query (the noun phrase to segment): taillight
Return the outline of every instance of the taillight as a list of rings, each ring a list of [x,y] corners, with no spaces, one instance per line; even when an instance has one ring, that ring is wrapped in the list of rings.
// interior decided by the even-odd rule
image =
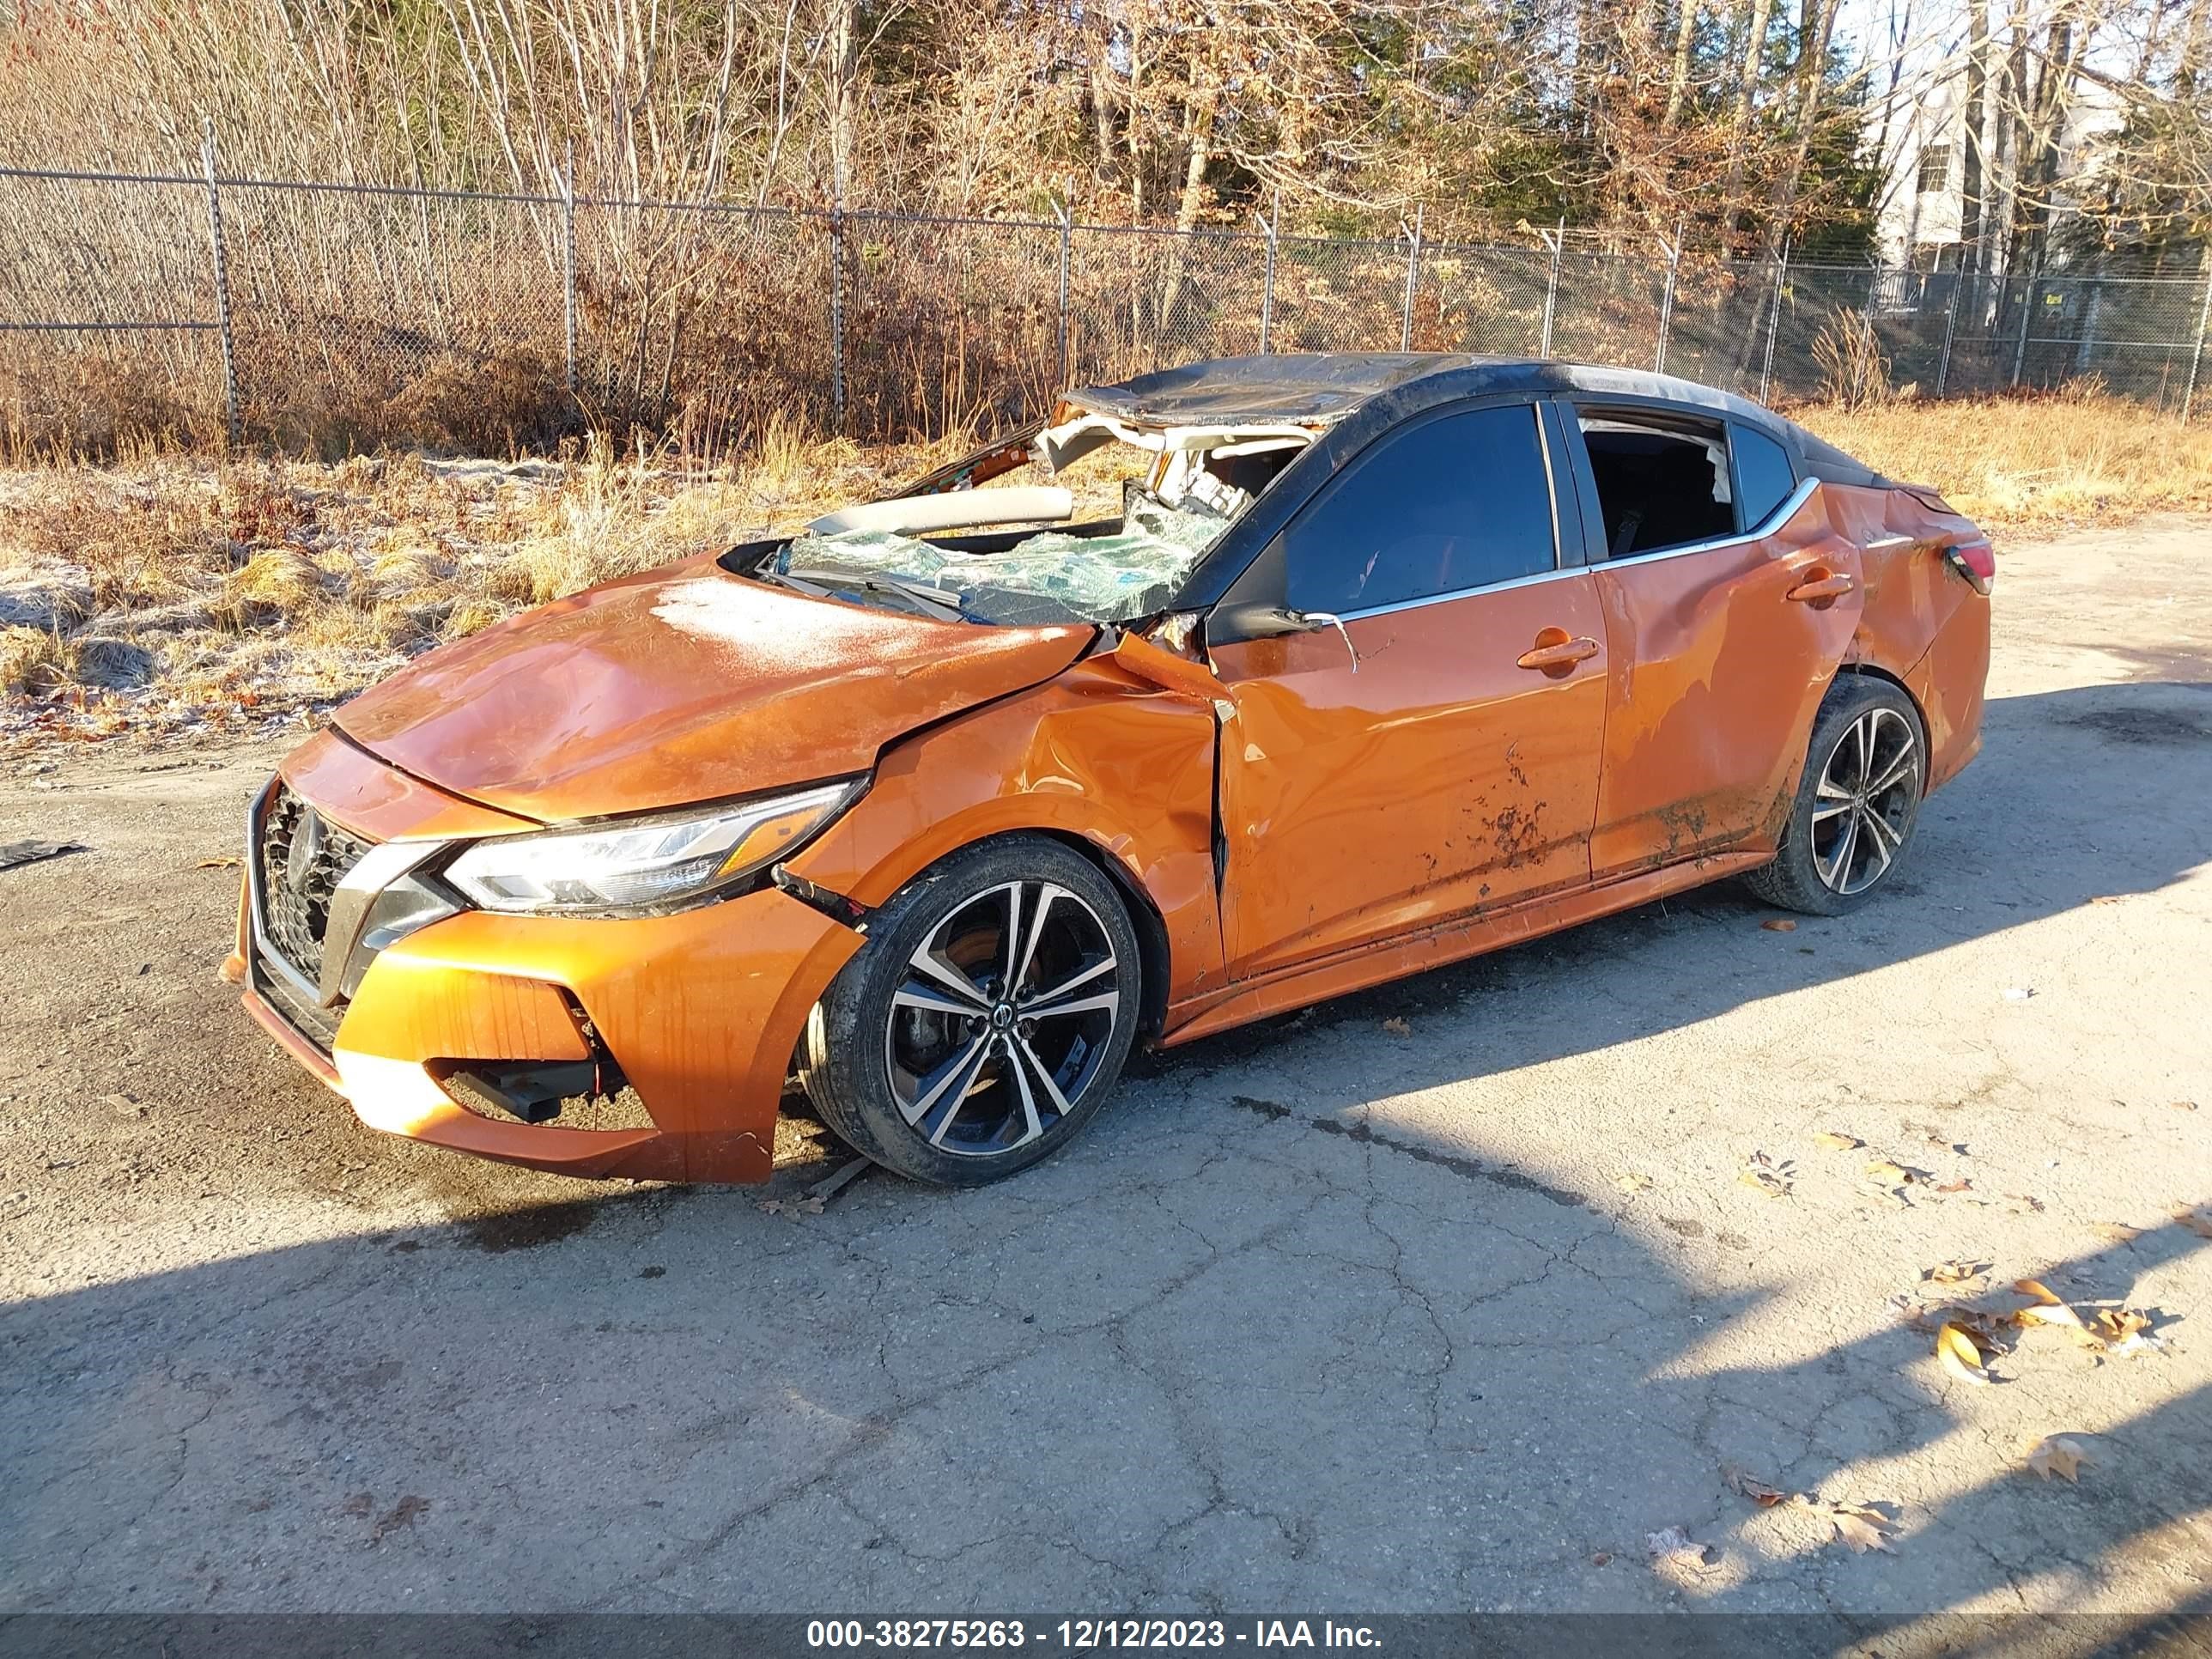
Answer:
[[[1943,556],[1947,562],[1979,593],[1985,596],[1990,592],[1996,569],[1993,549],[1985,538],[1944,547]]]

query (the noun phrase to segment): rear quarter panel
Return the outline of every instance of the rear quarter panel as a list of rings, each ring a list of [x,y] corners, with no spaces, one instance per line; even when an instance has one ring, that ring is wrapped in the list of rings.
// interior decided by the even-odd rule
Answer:
[[[1990,604],[1947,566],[1943,549],[1981,535],[1972,521],[1957,513],[1938,511],[1906,489],[1857,488],[1831,483],[1825,487],[1839,528],[1862,546],[1864,604],[1844,665],[1870,667],[1903,684],[1918,704],[1927,726],[1931,790],[1954,777],[1978,750],[1990,653]]]

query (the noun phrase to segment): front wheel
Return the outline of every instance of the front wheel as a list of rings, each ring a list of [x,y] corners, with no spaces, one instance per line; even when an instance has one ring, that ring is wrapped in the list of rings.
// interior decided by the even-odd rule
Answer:
[[[800,1077],[813,1104],[829,1126],[871,1159],[908,1177],[943,1185],[980,1185],[1029,1167],[1074,1136],[1110,1093],[1133,1042],[1142,1005],[1139,941],[1114,884],[1082,855],[1043,836],[1018,836],[963,850],[918,877],[872,915],[867,944],[842,970],[809,1019]]]
[[[1779,907],[1813,915],[1838,915],[1858,906],[1887,879],[1901,860],[1914,832],[1925,780],[1925,743],[1917,711],[1906,695],[1887,681],[1847,674],[1828,692],[1814,724],[1806,765],[1775,861],[1745,878],[1757,896]]]

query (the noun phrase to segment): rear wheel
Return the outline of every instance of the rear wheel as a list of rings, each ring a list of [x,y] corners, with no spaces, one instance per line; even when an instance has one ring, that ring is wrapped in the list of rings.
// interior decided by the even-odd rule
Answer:
[[[1840,915],[1869,898],[1900,863],[1915,829],[1925,779],[1925,742],[1917,713],[1910,698],[1888,681],[1847,674],[1831,690],[1815,720],[1808,760],[1776,860],[1745,878],[1755,895],[1782,908],[1817,915]]]
[[[1030,1166],[1074,1136],[1110,1093],[1133,1040],[1141,1004],[1138,939],[1114,885],[1083,856],[1045,837],[1018,836],[958,853],[915,879],[872,915],[867,945],[844,969],[809,1019],[801,1079],[823,1121],[871,1159],[913,1178],[945,1185],[980,1185]]]

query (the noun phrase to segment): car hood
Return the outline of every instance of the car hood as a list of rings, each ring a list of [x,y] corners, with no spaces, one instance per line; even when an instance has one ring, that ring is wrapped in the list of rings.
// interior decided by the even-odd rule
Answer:
[[[515,617],[426,656],[342,708],[334,719],[345,735],[380,758],[453,793],[545,823],[682,805],[866,771],[885,744],[916,727],[1052,678],[1076,659],[1096,635],[1088,624],[1006,629],[939,621],[797,594],[726,573],[709,557],[607,584]]]

